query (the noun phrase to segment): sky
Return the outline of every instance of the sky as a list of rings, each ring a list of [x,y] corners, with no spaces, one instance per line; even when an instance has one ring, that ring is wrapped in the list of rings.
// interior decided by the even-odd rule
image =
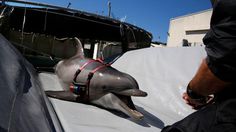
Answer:
[[[172,18],[197,12],[211,8],[210,0],[33,0],[33,2],[38,2],[56,5],[60,6],[67,7],[69,2],[71,3],[70,8],[71,8],[87,12],[94,13],[101,15],[108,16],[108,1],[112,2],[111,3],[111,17],[134,25],[144,29],[149,32],[153,34],[153,41],[167,42],[167,33],[169,29],[169,23],[171,18]]]

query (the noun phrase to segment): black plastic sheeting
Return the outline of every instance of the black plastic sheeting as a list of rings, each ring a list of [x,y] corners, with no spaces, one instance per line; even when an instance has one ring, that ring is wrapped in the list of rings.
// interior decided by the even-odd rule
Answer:
[[[44,92],[41,88],[37,73],[31,64],[27,62],[25,58],[0,34],[0,96],[0,131],[3,132],[59,132],[63,130],[52,107],[44,93]]]

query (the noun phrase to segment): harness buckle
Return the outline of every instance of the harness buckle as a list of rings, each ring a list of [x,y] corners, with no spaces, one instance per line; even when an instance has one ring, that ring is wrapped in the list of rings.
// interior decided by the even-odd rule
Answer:
[[[74,83],[71,83],[69,87],[70,91],[76,94],[82,95],[80,94],[86,94],[86,86],[87,88],[86,84],[78,83],[72,82]]]

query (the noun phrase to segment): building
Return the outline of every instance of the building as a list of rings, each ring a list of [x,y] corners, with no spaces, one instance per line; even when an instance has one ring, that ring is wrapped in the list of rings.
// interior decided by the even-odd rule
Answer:
[[[212,11],[212,9],[207,9],[209,10],[206,10],[198,12],[191,14],[186,15],[174,18],[173,17],[170,21],[168,36],[167,42],[167,46],[171,47],[186,46],[203,46],[203,42],[202,40],[205,35],[209,29],[210,27],[210,22]]]

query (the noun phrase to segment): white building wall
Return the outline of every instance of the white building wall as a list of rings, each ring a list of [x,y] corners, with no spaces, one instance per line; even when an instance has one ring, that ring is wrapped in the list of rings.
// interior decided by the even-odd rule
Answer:
[[[169,31],[169,35],[167,41],[167,46],[171,47],[175,47],[182,46],[183,42],[183,39],[186,39],[191,45],[192,46],[198,46],[203,44],[202,39],[205,35],[208,30],[209,30],[210,26],[210,20],[212,12],[212,9],[208,9],[208,10],[203,11],[187,15],[178,17],[170,20]]]

